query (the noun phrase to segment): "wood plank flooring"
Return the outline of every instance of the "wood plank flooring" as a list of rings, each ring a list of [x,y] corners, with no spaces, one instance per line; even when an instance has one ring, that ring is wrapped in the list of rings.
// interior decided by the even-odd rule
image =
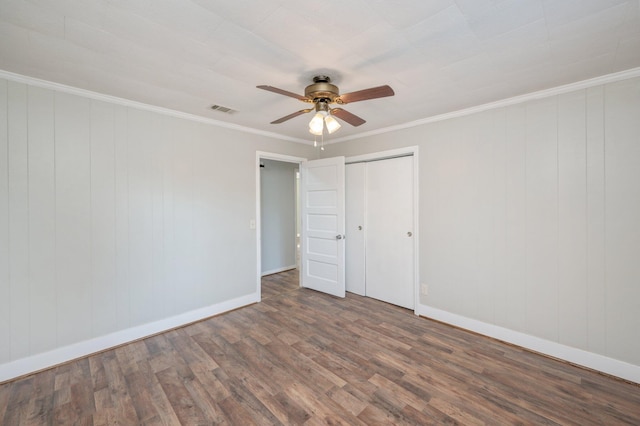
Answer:
[[[560,362],[414,315],[411,311],[349,293],[345,300],[298,288],[296,270],[263,278],[263,302],[194,324],[63,365],[34,375],[0,385],[0,425],[76,424],[81,425],[205,425],[338,424],[353,425],[394,424],[463,424],[467,425],[525,424],[601,425],[640,424],[640,387]]]

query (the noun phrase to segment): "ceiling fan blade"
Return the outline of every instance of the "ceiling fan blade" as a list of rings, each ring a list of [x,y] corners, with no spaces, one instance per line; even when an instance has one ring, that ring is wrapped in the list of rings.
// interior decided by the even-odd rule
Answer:
[[[308,102],[310,100],[309,99],[301,95],[271,86],[265,85],[256,86],[257,88],[283,95],[295,98],[302,101]]]
[[[351,125],[356,127],[361,125],[367,122],[363,119],[341,108],[335,108],[330,111],[333,116],[337,117]]]
[[[344,94],[340,96],[335,101],[340,104],[345,104],[360,101],[384,97],[392,96],[395,94],[392,88],[387,85],[380,86]]]
[[[271,124],[278,124],[298,116],[309,112],[313,110],[314,109],[304,109],[280,118],[270,123]]]

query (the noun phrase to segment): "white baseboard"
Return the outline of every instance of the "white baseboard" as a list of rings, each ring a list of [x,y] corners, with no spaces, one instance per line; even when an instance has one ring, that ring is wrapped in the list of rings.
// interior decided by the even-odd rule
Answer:
[[[55,349],[0,365],[0,383],[6,381],[76,359],[165,331],[251,304],[258,302],[258,293],[248,295],[191,311],[168,318],[137,326],[127,329]]]
[[[424,305],[417,305],[416,314],[462,328],[512,344],[559,359],[595,370],[633,382],[640,383],[640,366],[635,365],[583,350],[571,347],[516,331],[483,322]]]
[[[278,268],[271,270],[265,271],[261,273],[261,276],[264,276],[282,272],[297,268],[297,265],[294,264],[294,265]]]

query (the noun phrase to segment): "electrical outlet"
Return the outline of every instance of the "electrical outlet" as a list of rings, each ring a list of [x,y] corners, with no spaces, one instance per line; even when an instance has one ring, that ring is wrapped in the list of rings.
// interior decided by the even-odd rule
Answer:
[[[422,283],[421,286],[421,292],[423,295],[427,295],[428,293],[428,285],[424,283]]]

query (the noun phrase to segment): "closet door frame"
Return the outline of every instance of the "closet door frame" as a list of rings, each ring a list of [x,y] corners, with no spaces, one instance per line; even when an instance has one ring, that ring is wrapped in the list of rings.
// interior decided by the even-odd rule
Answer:
[[[345,164],[387,159],[405,156],[412,156],[413,162],[413,246],[414,257],[413,261],[414,273],[413,275],[414,279],[413,285],[414,293],[414,313],[418,315],[418,307],[420,304],[419,280],[420,282],[419,267],[419,240],[420,236],[419,227],[419,151],[418,146],[411,146],[390,150],[355,156],[346,157]]]

